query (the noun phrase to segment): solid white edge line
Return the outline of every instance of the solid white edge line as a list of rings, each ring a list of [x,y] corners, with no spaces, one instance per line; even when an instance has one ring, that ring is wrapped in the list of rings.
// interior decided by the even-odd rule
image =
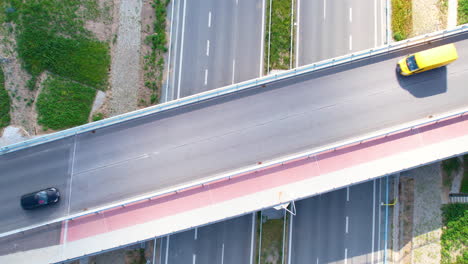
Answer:
[[[194,233],[194,240],[197,240],[198,236],[197,235],[198,231],[197,233],[198,229],[196,226]]]
[[[232,73],[232,84],[234,84],[235,78],[235,59],[233,59],[232,68],[233,68]]]
[[[376,187],[375,185],[376,181],[374,178],[373,183],[373,193],[372,212],[372,237],[371,244],[372,242],[371,249],[371,264],[375,263],[374,262],[374,254],[375,228],[375,201]]]
[[[345,227],[345,233],[348,234],[349,232],[348,233],[349,229],[348,230],[349,222],[349,218],[350,217],[346,216]]]
[[[171,55],[172,37],[173,30],[174,12],[175,0],[172,2],[171,19],[171,26],[169,38],[169,43],[168,58],[167,63],[168,61],[167,74],[166,84],[165,91],[165,97],[164,102],[167,102],[168,97],[169,85],[170,74],[171,70],[170,71],[171,59]]]
[[[76,148],[77,142],[76,143],[77,137],[76,133],[75,132],[74,138],[73,149],[71,158],[70,173],[70,179],[68,197],[68,202],[67,215],[71,214],[70,213],[71,205],[72,186],[74,170],[74,164],[76,152]]]
[[[211,28],[211,11],[209,11],[208,18],[208,28]]]
[[[172,83],[171,85],[172,89],[174,89],[175,84],[175,80],[177,77],[176,72],[177,64],[176,64],[178,56],[178,52],[177,52],[179,45],[178,39],[179,37],[179,25],[180,17],[178,17],[177,21],[175,39],[175,45],[174,64],[174,75],[172,79]],[[177,6],[177,14],[180,14],[180,2],[182,1],[177,1],[178,5]],[[171,101],[172,100],[174,99],[174,92],[175,90],[172,91]],[[179,67],[180,69],[180,64]]]
[[[288,250],[288,262],[286,263],[292,263],[291,260],[292,252],[291,254],[292,246],[292,237],[293,221],[294,215],[290,214],[290,220],[289,233]]]
[[[386,28],[384,21],[384,19],[386,15],[386,10],[383,5],[382,7],[382,2],[385,2],[385,0],[379,0],[380,6],[381,28],[381,41],[382,45],[384,45],[386,41],[385,42]]]
[[[350,7],[349,10],[349,18],[351,24],[352,22],[352,7]]]
[[[253,255],[254,247],[255,229],[255,224],[256,220],[255,216],[255,212],[253,212],[252,215],[251,236],[251,241],[250,258],[250,264],[253,264],[253,260],[254,256]]]
[[[207,39],[206,50],[206,56],[209,56],[210,45],[210,41],[208,40]]]
[[[155,236],[153,246],[153,253],[152,264],[155,264],[156,252],[156,245],[157,239]]]
[[[296,55],[296,59],[295,61],[296,69],[299,65],[299,36],[300,18],[300,1],[302,0],[297,0],[297,4],[296,21],[296,51],[295,49]]]
[[[379,206],[378,215],[378,224],[377,243],[377,256],[380,261],[381,253],[380,249],[381,247],[380,242],[381,242],[380,238],[381,226],[381,211]],[[382,185],[382,181],[383,180],[379,179],[379,193],[378,191],[379,196],[379,200],[378,205],[382,204]]]
[[[196,262],[196,254],[193,254],[193,264],[197,263]]]
[[[262,240],[262,233],[263,219],[263,215],[261,210],[260,213],[260,229],[259,240],[258,245],[259,245],[258,249],[259,247],[258,254],[259,252],[258,257],[258,262],[256,263],[260,263],[261,252]]]
[[[377,47],[377,1],[378,1],[380,0],[375,0],[373,1],[374,3],[374,47]]]
[[[208,75],[208,69],[205,69],[205,74],[204,83],[205,87],[207,85]]]
[[[168,264],[168,257],[169,249],[170,235],[168,235],[166,241],[166,251],[165,260],[165,264]]]
[[[186,0],[184,0],[183,16],[182,27],[182,32],[181,47],[181,51],[179,63],[179,69],[178,84],[177,95],[177,99],[181,98],[180,97],[180,88],[181,84],[182,68],[183,57],[184,45],[184,36],[185,26],[186,8]]]
[[[264,58],[264,40],[265,22],[265,9],[266,1],[268,0],[263,0],[262,11],[262,21],[261,26],[262,24],[261,31],[261,45],[260,60],[259,77],[262,77],[263,75],[263,70],[264,64],[263,66]]]
[[[271,28],[272,18],[271,20],[272,14],[272,0],[269,0],[269,20],[268,37],[268,43],[267,60],[267,72],[266,70],[267,75],[270,74],[270,59],[271,41]]]
[[[290,69],[292,68],[293,56],[293,44],[294,20],[294,1],[296,0],[291,0],[291,27],[290,25],[291,31],[290,49]]]

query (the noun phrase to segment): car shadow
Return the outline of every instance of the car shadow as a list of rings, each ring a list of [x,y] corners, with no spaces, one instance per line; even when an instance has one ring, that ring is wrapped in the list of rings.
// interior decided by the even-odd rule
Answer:
[[[443,93],[447,92],[447,71],[446,66],[439,68],[409,76],[401,76],[395,69],[395,73],[399,84],[402,88],[406,90],[416,98],[422,98],[432,96]]]

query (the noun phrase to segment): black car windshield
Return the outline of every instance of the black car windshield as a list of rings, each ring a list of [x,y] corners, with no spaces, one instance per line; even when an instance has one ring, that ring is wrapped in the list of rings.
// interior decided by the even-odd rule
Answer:
[[[38,203],[38,204],[43,205],[47,204],[48,203],[48,199],[47,192],[45,191],[41,191],[37,193],[36,193],[35,197]]]
[[[418,70],[419,68],[416,62],[415,57],[414,55],[407,57],[406,61],[408,68],[411,72],[414,71]]]

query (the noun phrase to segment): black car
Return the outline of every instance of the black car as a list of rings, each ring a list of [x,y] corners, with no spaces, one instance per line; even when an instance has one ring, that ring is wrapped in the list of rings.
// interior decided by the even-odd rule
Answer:
[[[58,189],[53,187],[27,194],[23,195],[21,198],[21,206],[26,210],[33,209],[51,204],[57,203],[58,202],[60,198],[60,194]]]

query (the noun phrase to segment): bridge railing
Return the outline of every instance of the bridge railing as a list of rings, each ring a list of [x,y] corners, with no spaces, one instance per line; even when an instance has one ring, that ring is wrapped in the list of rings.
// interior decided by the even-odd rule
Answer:
[[[171,109],[228,94],[232,93],[284,79],[312,72],[318,70],[351,62],[358,59],[362,59],[396,50],[402,48],[425,43],[425,42],[455,35],[468,31],[468,23],[449,30],[439,31],[379,47],[345,55],[338,57],[303,66],[276,74],[269,75],[262,77],[223,87],[164,103],[101,120],[50,134],[37,137],[21,142],[1,147],[0,150],[0,155],[10,152],[20,150],[29,147],[91,131],[128,121]]]
[[[29,140],[30,142],[23,145],[20,143],[5,147],[4,153],[64,137],[73,136],[86,131],[90,131],[134,118],[140,117],[157,112],[224,94],[252,87],[261,84],[290,77],[341,63],[382,53],[411,45],[421,44],[426,41],[438,39],[468,31],[468,25],[464,25],[449,31],[446,30],[414,38],[410,40],[400,42],[377,49],[373,49],[358,53],[340,57],[336,59],[328,60],[315,64],[302,67],[272,76],[268,76],[204,93],[161,105],[154,106],[149,109],[143,109],[112,118],[106,122],[99,121],[74,128],[55,133],[56,136],[51,135]],[[99,207],[83,212],[72,214],[49,221],[5,232],[0,234],[0,238],[39,227],[98,213],[111,209],[128,206],[128,205],[147,200],[151,200],[163,195],[178,193],[191,188],[198,187],[217,181],[225,179],[230,179],[236,176],[261,170],[306,158],[322,153],[339,149],[356,144],[387,136],[408,130],[412,130],[422,126],[437,123],[446,119],[462,117],[468,113],[468,109],[463,109],[453,112],[444,114],[437,117],[429,117],[429,119],[420,120],[370,134],[324,147],[281,158],[268,162],[218,175],[210,178],[192,182],[182,185],[172,187],[168,189],[151,193]],[[41,138],[45,138],[42,141],[34,143]]]

